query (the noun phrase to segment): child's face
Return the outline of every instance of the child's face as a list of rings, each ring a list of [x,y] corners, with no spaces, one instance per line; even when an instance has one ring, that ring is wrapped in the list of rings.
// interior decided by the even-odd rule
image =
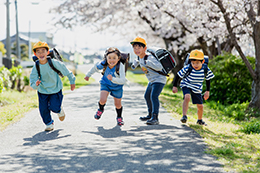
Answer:
[[[37,57],[38,58],[40,62],[47,62],[47,58],[48,52],[46,48],[37,48],[35,52]]]
[[[120,60],[117,54],[115,53],[111,53],[107,55],[107,62],[110,68],[113,68],[118,62]]]
[[[148,47],[143,47],[137,44],[136,43],[133,47],[134,53],[141,58],[143,58],[145,56],[145,52],[147,48]]]
[[[191,64],[194,69],[196,70],[200,70],[202,67],[203,62],[204,64],[204,59],[202,62],[199,60],[191,60]]]

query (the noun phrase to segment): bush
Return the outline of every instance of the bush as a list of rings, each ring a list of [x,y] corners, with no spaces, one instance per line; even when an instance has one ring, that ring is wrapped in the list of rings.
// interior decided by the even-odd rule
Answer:
[[[9,71],[10,71],[10,77],[12,84],[11,89],[15,89],[16,85],[21,85],[19,84],[21,83],[17,84],[17,82],[19,82],[21,80],[23,71],[22,70],[22,66],[18,65],[20,66],[15,67],[14,65]],[[18,90],[21,88],[17,88]]]
[[[254,121],[248,122],[243,125],[242,126],[240,130],[241,131],[247,134],[258,133],[260,133],[260,124],[259,120],[255,119],[253,120]]]
[[[10,74],[11,74],[9,70],[5,67],[4,66],[0,68],[0,77],[2,80],[2,86],[1,91],[3,90],[7,90],[11,88],[12,84],[11,80],[10,79]]]
[[[240,103],[250,101],[251,97],[251,92],[252,78],[247,68],[241,58],[235,56],[231,54],[227,54],[215,57],[214,59],[209,62],[209,67],[213,72],[215,76],[211,81],[211,94],[210,99],[221,103],[227,105],[227,104]],[[255,59],[251,57],[247,57],[250,63],[254,68]]]

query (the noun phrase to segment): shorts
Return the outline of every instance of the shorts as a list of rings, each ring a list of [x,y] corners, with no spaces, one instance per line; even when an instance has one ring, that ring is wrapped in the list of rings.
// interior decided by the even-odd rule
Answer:
[[[202,94],[200,93],[194,93],[192,90],[192,89],[186,87],[182,87],[183,95],[184,97],[186,93],[187,94],[190,94],[192,99],[192,103],[195,104],[203,104]]]
[[[121,99],[123,95],[123,85],[121,86],[113,87],[103,84],[101,84],[100,92],[101,91],[106,91],[110,92],[110,95],[118,99]]]

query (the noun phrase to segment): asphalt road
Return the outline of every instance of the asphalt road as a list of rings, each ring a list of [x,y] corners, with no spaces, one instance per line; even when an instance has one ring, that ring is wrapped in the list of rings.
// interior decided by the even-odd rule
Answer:
[[[222,165],[217,161],[215,157],[205,153],[206,145],[198,134],[193,130],[171,117],[169,113],[161,106],[159,115],[160,125],[148,126],[138,118],[147,114],[145,102],[143,95],[146,87],[131,83],[130,87],[124,86],[124,94],[122,102],[125,125],[121,127],[117,126],[116,121],[116,113],[112,97],[109,96],[105,111],[100,120],[96,121],[93,117],[97,109],[99,97],[99,82],[100,74],[95,74],[93,77],[98,81],[90,85],[82,87],[65,95],[63,105],[66,115],[65,121],[60,122],[57,115],[53,114],[55,126],[53,131],[49,132],[44,131],[45,126],[42,122],[37,108],[28,113],[18,122],[10,126],[0,133],[0,172],[17,172],[21,173],[40,172],[68,172],[107,173],[143,173],[150,172],[155,173],[180,172],[191,173],[204,173],[213,172],[217,173],[224,172]],[[90,66],[79,66],[78,68],[84,72],[88,70]]]

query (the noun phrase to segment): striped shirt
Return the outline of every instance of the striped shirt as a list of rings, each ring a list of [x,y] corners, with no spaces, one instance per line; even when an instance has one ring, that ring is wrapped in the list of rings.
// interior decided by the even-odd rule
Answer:
[[[185,78],[181,80],[180,86],[181,88],[184,87],[190,88],[195,93],[200,93],[202,92],[203,82],[205,77],[204,72],[204,68],[208,68],[208,70],[206,76],[206,80],[209,80],[213,78],[214,76],[214,75],[210,69],[206,66],[203,65],[201,69],[199,70],[195,70],[193,67],[191,73]],[[180,78],[183,78],[187,72],[189,68],[189,65],[186,65],[177,73]]]

